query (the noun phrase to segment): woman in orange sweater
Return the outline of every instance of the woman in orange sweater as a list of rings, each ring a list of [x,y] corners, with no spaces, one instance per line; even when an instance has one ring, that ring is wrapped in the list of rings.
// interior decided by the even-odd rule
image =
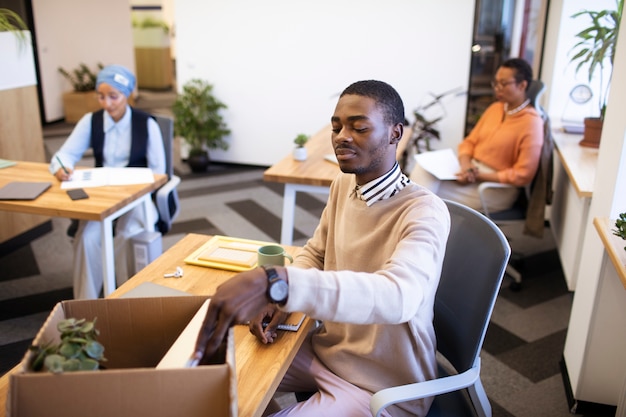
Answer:
[[[440,181],[418,165],[414,169],[410,176],[413,181],[430,189],[442,198],[457,201],[478,210],[482,210],[482,206],[478,193],[478,183],[486,181],[510,184],[517,188],[500,188],[489,191],[489,211],[499,211],[510,208],[518,197],[519,188],[530,184],[538,168],[543,140],[543,120],[527,97],[527,89],[532,79],[532,69],[528,63],[522,59],[514,58],[506,61],[500,65],[492,82],[497,101],[489,106],[471,132],[458,146],[458,155],[460,170],[456,175],[456,181]]]

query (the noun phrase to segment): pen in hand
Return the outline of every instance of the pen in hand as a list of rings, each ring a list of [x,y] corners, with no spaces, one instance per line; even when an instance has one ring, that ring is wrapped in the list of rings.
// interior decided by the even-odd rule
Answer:
[[[64,165],[58,156],[57,154],[56,158],[57,160],[64,172],[68,177],[69,180],[70,173],[66,167]]]

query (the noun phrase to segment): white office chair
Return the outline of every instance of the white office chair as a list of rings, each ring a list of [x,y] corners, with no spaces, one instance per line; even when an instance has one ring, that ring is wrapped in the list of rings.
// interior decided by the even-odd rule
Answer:
[[[173,127],[173,119],[165,116],[156,115],[154,117],[160,127],[164,143],[166,162],[166,172],[169,181],[157,190],[154,197],[159,217],[157,224],[157,230],[164,235],[170,230],[173,222],[179,214],[180,208],[180,203],[176,188],[181,180],[178,176],[174,175],[173,150],[173,142],[174,138]]]
[[[383,389],[372,396],[370,406],[372,415],[378,417],[386,407],[402,402],[436,396],[427,416],[491,416],[491,407],[480,379],[480,352],[510,254],[510,248],[504,235],[495,224],[477,211],[455,202],[446,201],[451,217],[451,226],[439,286],[435,297],[434,314],[434,324],[438,351],[442,359],[438,379]]]
[[[552,199],[553,151],[554,147],[549,117],[538,102],[545,89],[544,83],[539,80],[533,80],[530,85],[527,94],[533,106],[540,114],[544,121],[544,140],[541,154],[540,165],[532,182],[528,186],[520,188],[520,196],[514,205],[509,209],[493,213],[489,209],[489,191],[498,188],[512,188],[512,185],[493,182],[484,182],[479,185],[478,190],[482,206],[482,212],[499,226],[525,222],[524,234],[539,238],[543,237],[543,221],[545,213],[545,206],[551,204]],[[506,273],[514,280],[510,287],[513,291],[521,289],[522,275],[516,268],[508,264]],[[544,194],[544,198],[533,198],[534,193]]]

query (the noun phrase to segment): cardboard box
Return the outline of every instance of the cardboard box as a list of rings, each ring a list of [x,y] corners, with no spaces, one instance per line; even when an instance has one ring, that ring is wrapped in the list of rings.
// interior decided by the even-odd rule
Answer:
[[[36,337],[34,344],[50,341],[60,341],[56,325],[60,320],[71,317],[92,320],[97,317],[96,327],[101,331],[98,340],[105,346],[105,370],[73,372],[60,374],[26,372],[32,353],[28,351],[22,362],[23,371],[11,375],[6,414],[12,417],[32,417],[62,415],[66,417],[101,416],[237,416],[236,377],[234,362],[234,343],[231,330],[228,338],[226,352],[219,364],[178,369],[154,369],[207,298],[202,296],[178,297],[81,300],[64,301],[56,305]]]

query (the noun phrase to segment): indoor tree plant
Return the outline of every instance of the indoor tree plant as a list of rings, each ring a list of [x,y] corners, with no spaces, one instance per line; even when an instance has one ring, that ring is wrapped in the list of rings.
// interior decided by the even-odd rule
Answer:
[[[587,70],[590,84],[595,74],[599,75],[600,91],[598,96],[599,112],[599,117],[585,117],[585,133],[580,145],[598,148],[606,108],[615,53],[615,47],[617,39],[624,0],[616,0],[616,8],[612,10],[602,10],[598,11],[584,10],[574,14],[572,18],[586,17],[591,20],[588,26],[576,34],[577,42],[571,50],[573,54],[570,62],[577,63],[576,72],[584,68]],[[604,71],[605,65],[609,71],[608,80],[604,81]]]
[[[230,131],[219,111],[228,107],[213,95],[213,86],[204,80],[198,79],[192,79],[183,86],[182,93],[178,95],[172,107],[174,118],[174,134],[181,137],[189,146],[189,153],[187,161],[193,172],[205,172],[210,162],[208,149],[228,149],[228,144],[225,140],[225,136],[229,135]]]

